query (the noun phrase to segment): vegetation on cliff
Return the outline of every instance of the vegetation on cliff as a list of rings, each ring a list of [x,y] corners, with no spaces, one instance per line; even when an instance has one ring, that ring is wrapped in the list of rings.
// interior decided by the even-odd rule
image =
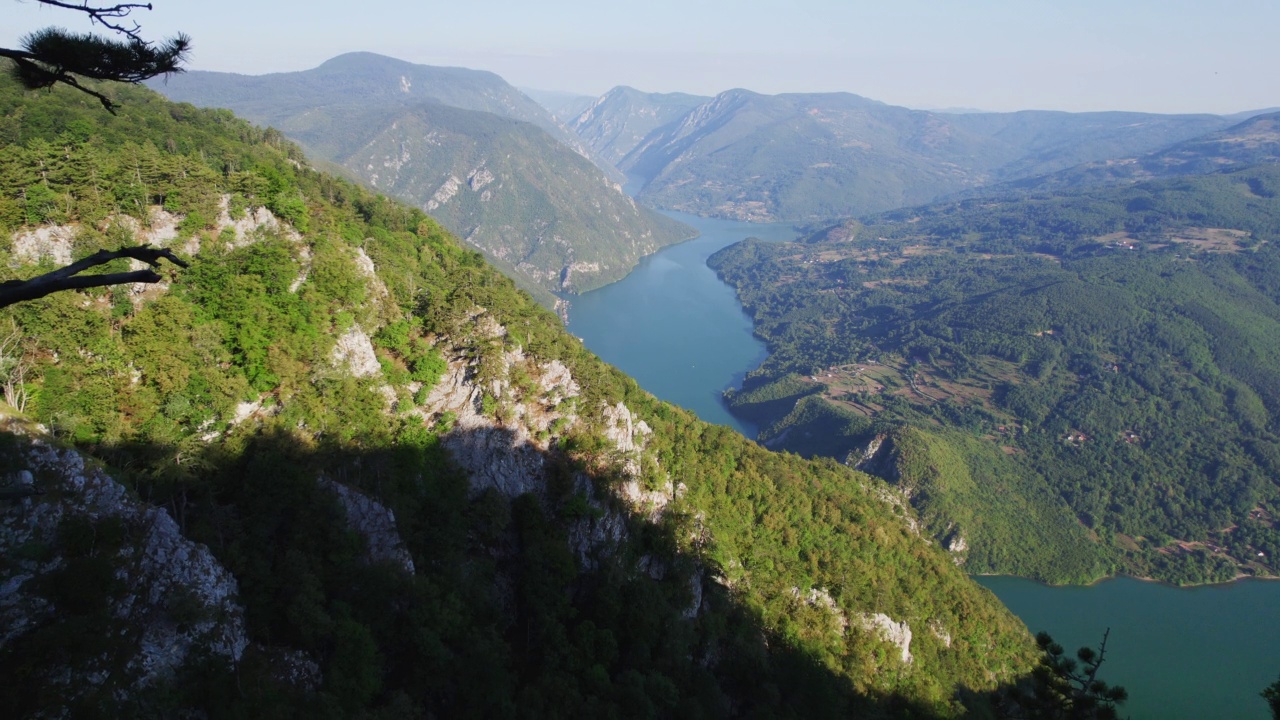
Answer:
[[[592,716],[643,717],[954,715],[1032,667],[1035,648],[1021,623],[911,527],[912,516],[887,484],[829,461],[776,454],[657,400],[585,350],[550,314],[422,213],[311,168],[295,146],[226,112],[168,103],[148,91],[120,89],[121,114],[112,117],[70,90],[29,96],[7,80],[0,83],[0,214],[5,264],[23,275],[136,239],[166,246],[191,264],[159,285],[61,293],[5,310],[5,398],[62,442],[103,463],[139,500],[168,510],[185,536],[205,545],[237,581],[249,643],[233,667],[213,655],[138,691],[124,670],[96,671],[129,651],[130,636],[112,636],[113,573],[111,543],[132,543],[134,529],[91,525],[51,546],[19,548],[0,563],[7,592],[25,584],[20,568],[74,551],[91,573],[28,589],[48,599],[81,598],[53,623],[0,645],[5,703],[23,715],[71,711],[165,717],[198,706],[214,717]],[[476,484],[451,450],[481,436],[530,458],[537,482],[522,494]],[[354,527],[334,483],[390,509],[411,563],[380,561],[368,535]],[[463,394],[467,414],[432,410],[445,391]],[[18,440],[8,437],[5,472],[22,471]],[[567,372],[562,394],[543,381],[559,368]],[[34,505],[60,502],[54,494],[23,498]]]

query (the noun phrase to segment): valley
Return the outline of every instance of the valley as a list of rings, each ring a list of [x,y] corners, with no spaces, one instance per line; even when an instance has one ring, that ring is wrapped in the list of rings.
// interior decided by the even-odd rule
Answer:
[[[646,76],[718,66],[728,77],[751,65],[748,55],[680,49],[681,22],[622,65],[603,46],[626,44],[646,19],[613,17],[612,29],[566,55],[564,38],[611,15],[607,7],[567,16],[503,9],[514,35],[472,38],[468,57],[506,57],[516,75],[426,63],[457,56],[464,7],[419,16],[409,62],[348,47],[294,19],[314,47],[256,75],[209,71],[192,64],[185,35],[153,45],[111,20],[152,6],[99,9],[38,0],[124,39],[119,45],[49,28],[0,49],[0,258],[8,269],[4,292],[52,281],[59,290],[0,299],[0,703],[22,717],[870,717],[870,718],[1268,717],[1258,695],[1280,666],[1280,111],[926,110],[769,78],[801,49],[815,78],[827,68],[818,32],[798,47],[781,20],[752,90],[733,82],[648,93]],[[1081,652],[1085,678],[1039,630],[1072,650],[1103,639],[1108,664],[1094,683],[1099,656]],[[377,43],[411,25],[376,8],[348,19],[383,18]],[[875,45],[860,22],[831,26],[851,48]],[[543,72],[573,54],[580,58],[567,76]],[[1264,693],[1280,718],[1280,680]]]

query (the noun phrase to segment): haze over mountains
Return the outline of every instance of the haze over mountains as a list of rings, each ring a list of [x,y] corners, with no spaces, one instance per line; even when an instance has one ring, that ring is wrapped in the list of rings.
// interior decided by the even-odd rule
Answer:
[[[258,123],[274,126],[319,157],[335,163],[377,190],[406,200],[433,214],[549,306],[558,294],[583,292],[622,278],[645,255],[690,236],[691,230],[631,201],[617,184],[627,177],[641,205],[702,215],[752,221],[816,222],[894,209],[1005,183],[1079,184],[1098,181],[1100,175],[1140,179],[1176,165],[1201,168],[1172,156],[1129,162],[1154,152],[1203,154],[1209,145],[1241,155],[1264,153],[1275,126],[1248,119],[1250,142],[1223,135],[1244,116],[1048,112],[970,113],[933,112],[896,107],[848,93],[764,95],[737,88],[712,97],[617,87],[593,101],[571,93],[535,91],[542,105],[489,72],[417,65],[370,53],[348,53],[309,71],[253,76],[193,71],[155,86],[172,99],[229,108]],[[1032,180],[1058,172],[1056,179]]]
[[[463,69],[419,66],[368,53],[354,53],[337,57],[310,71],[250,77],[223,73],[192,72],[155,86],[173,99],[205,106],[227,107],[257,123],[274,126],[319,157],[339,165],[380,192],[404,199],[440,218],[449,229],[480,250],[545,304],[554,304],[552,293],[585,291],[622,278],[643,255],[693,235],[691,229],[636,204],[619,189],[617,172],[609,173],[588,161],[588,152],[539,105],[491,73]]]
[[[1150,153],[1091,162],[1046,175],[1009,183],[1009,189],[1041,191],[1122,182],[1132,182],[1166,177],[1212,173],[1255,164],[1274,163],[1280,156],[1280,113],[1275,111],[1250,117],[1224,130],[1193,138]]]
[[[606,158],[625,153],[617,166],[643,185],[637,198],[661,208],[752,221],[805,221],[875,212],[927,201],[970,188],[1048,173],[1082,163],[1152,150],[1228,127],[1233,121],[1213,115],[1162,115],[1117,112],[1099,113],[1026,112],[950,114],[895,107],[847,93],[763,95],[741,89],[727,91],[656,128],[629,149],[599,128],[622,128],[641,107],[650,115],[667,106],[664,95],[653,97],[647,105],[631,93],[626,104],[610,101],[623,90],[618,88],[569,125]]]

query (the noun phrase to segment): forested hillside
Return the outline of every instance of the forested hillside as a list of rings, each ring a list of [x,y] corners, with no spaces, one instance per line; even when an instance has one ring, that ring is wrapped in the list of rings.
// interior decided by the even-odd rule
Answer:
[[[6,409],[0,510],[1,703],[16,715],[174,717],[199,707],[211,717],[806,717],[955,716],[984,704],[984,693],[1028,670],[1035,648],[1021,624],[914,528],[914,516],[887,484],[834,463],[776,454],[657,400],[588,352],[545,310],[422,213],[312,169],[297,147],[226,112],[168,103],[148,91],[117,88],[119,116],[73,90],[25,94],[0,79],[0,222],[8,271],[24,278],[104,248],[144,241],[166,246],[191,264],[157,285],[61,293],[7,309],[0,317]]]
[[[418,65],[368,53],[351,53],[333,59],[310,71],[249,77],[223,73],[197,72],[154,83],[156,89],[171,98],[205,107],[226,107],[255,122],[279,129],[313,156],[334,163],[378,191],[428,211],[456,235],[480,251],[548,307],[555,303],[554,293],[579,293],[623,278],[647,253],[694,236],[692,229],[633,202],[621,189],[622,176],[608,163],[592,164],[589,147],[559,126],[546,111],[493,73]]]
[[[753,221],[816,221],[867,214],[925,202],[989,184],[1046,174],[1083,163],[1147,152],[1225,128],[1234,122],[1213,115],[1161,115],[1138,113],[1081,113],[1041,112],[946,114],[898,107],[846,93],[819,93],[766,95],[739,89],[726,91],[650,132],[617,165],[642,186],[637,198],[654,206],[702,215]],[[630,106],[617,102],[606,116],[610,128],[619,129],[627,119],[619,113]],[[595,122],[574,125],[590,143],[601,133]],[[637,109],[652,114],[652,107],[638,103]]]
[[[1280,246],[1280,166],[1264,165],[1221,174],[1024,198],[985,198],[905,210],[836,226],[795,244],[744,242],[712,256],[711,265],[739,291],[771,353],[732,400],[738,411],[773,424],[761,437],[768,445],[839,458],[890,477],[907,490],[936,537],[968,557],[969,571],[1013,573],[1057,581],[1084,581],[1114,570],[1179,582],[1221,581],[1243,574],[1274,575],[1279,571],[1280,533],[1275,524],[1280,474]]]

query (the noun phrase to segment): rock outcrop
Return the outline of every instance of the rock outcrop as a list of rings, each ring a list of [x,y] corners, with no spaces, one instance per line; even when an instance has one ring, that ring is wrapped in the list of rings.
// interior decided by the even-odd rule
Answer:
[[[204,546],[186,539],[169,513],[138,501],[120,484],[70,450],[60,450],[37,438],[28,445],[11,451],[10,460],[25,468],[12,475],[6,489],[9,499],[0,506],[0,555],[8,559],[0,574],[0,649],[49,624],[67,620],[65,603],[96,602],[94,592],[109,604],[111,652],[66,667],[66,692],[75,695],[102,688],[118,696],[168,678],[195,657],[212,658],[235,664],[248,646],[243,610],[237,600],[237,582]],[[64,597],[57,591],[67,583],[94,582],[86,578],[66,575],[84,564],[87,556],[107,576]],[[88,547],[74,538],[87,534],[91,541]],[[22,432],[13,422],[7,431]],[[61,683],[55,673],[50,682]]]
[[[897,646],[901,653],[900,658],[903,664],[910,665],[914,659],[910,651],[910,646],[913,635],[911,628],[906,621],[896,622],[886,614],[880,613],[859,615],[858,620],[864,629],[876,632],[885,640]]]
[[[391,563],[411,575],[415,570],[413,559],[398,531],[394,513],[387,507],[360,492],[341,483],[322,477],[319,484],[335,494],[345,512],[349,526],[365,540],[368,561],[376,563]]]

